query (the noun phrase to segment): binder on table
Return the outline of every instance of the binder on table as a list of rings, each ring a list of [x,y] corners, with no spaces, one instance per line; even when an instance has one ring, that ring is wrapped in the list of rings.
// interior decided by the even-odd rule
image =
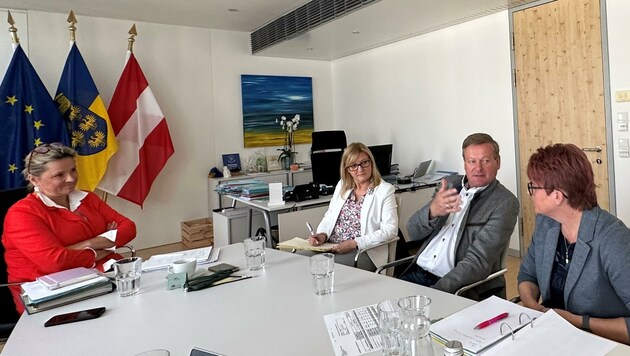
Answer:
[[[528,324],[542,313],[508,301],[504,299],[493,296],[458,312],[431,325],[431,333],[437,339],[443,342],[454,340],[461,341],[467,354],[474,355],[478,354],[511,335],[509,331],[515,332]],[[509,313],[508,317],[502,320],[481,329],[474,329],[479,324],[502,313]],[[501,331],[502,325],[507,325],[508,327],[503,326],[503,335]]]
[[[109,293],[115,290],[115,284],[103,275],[96,278],[53,290],[50,290],[43,286],[38,281],[25,283],[21,286],[23,291],[20,297],[28,314],[32,314],[60,306],[69,304]]]
[[[458,340],[462,342],[466,354],[488,356],[503,355],[518,356],[562,354],[575,356],[582,355],[604,355],[616,347],[616,343],[581,330],[575,327],[552,310],[542,313],[494,296],[454,314],[431,325],[431,332],[434,338],[443,343],[452,340]],[[510,313],[508,317],[481,329],[473,329],[476,325],[497,315],[505,312]]]

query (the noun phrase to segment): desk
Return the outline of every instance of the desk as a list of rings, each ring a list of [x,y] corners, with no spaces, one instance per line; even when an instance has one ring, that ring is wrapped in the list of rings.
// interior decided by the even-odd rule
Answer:
[[[252,209],[260,211],[263,215],[266,230],[269,237],[271,233],[271,218],[270,213],[291,210],[300,210],[306,208],[311,208],[321,206],[327,206],[332,198],[332,195],[327,195],[325,196],[321,196],[317,199],[306,200],[299,202],[286,202],[283,205],[269,206],[269,200],[248,200],[241,197],[233,196],[228,196],[233,199],[233,206],[235,206],[237,202],[244,204],[250,209],[248,215],[249,231],[249,236],[252,236]],[[267,246],[272,248],[272,240],[270,237],[267,241]],[[321,220],[322,214],[316,224]],[[305,224],[303,230],[306,231],[306,227]]]
[[[140,294],[122,299],[114,293],[36,314],[22,316],[4,348],[2,356],[26,355],[130,355],[157,348],[167,348],[173,356],[187,356],[194,346],[231,356],[252,355],[334,355],[323,319],[323,315],[378,303],[385,299],[417,294],[426,295],[432,299],[431,318],[445,317],[474,303],[470,300],[392,278],[341,265],[335,265],[335,293],[325,296],[317,296],[312,291],[308,260],[305,256],[267,249],[267,265],[263,271],[247,273],[258,277],[196,292],[186,293],[181,289],[166,291],[165,271],[148,272],[142,276]],[[107,310],[101,318],[84,322],[44,328],[42,324],[53,315],[106,305]],[[246,267],[242,244],[235,244],[222,248],[220,261]],[[628,347],[620,344],[610,355],[628,355]]]

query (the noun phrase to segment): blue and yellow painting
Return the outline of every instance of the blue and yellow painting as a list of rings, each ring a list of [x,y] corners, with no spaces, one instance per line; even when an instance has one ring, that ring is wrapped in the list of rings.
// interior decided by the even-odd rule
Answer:
[[[312,84],[312,77],[306,77],[257,75],[241,75],[244,143],[245,148],[276,146],[283,146],[285,141],[285,133],[278,122],[282,116],[291,119],[297,114],[301,115],[298,129],[294,133],[294,143],[299,144],[311,143],[311,134],[314,130]]]

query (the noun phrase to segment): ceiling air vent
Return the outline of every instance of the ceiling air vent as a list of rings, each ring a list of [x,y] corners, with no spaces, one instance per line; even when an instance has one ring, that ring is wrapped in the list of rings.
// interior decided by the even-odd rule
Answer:
[[[333,20],[341,17],[379,0],[313,0],[306,4],[265,25],[250,34],[252,54],[278,43],[295,37]]]

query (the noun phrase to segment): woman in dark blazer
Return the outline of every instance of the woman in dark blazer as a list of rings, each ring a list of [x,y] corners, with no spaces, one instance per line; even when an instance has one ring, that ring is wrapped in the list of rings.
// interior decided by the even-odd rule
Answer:
[[[552,308],[560,315],[575,326],[607,338],[628,344],[630,340],[630,275],[627,262],[630,255],[630,230],[618,219],[597,206],[593,169],[585,154],[573,144],[556,144],[539,149],[530,158],[527,169],[529,179],[528,190],[538,215],[532,241],[522,262],[518,278],[518,290],[524,306],[541,311]]]

